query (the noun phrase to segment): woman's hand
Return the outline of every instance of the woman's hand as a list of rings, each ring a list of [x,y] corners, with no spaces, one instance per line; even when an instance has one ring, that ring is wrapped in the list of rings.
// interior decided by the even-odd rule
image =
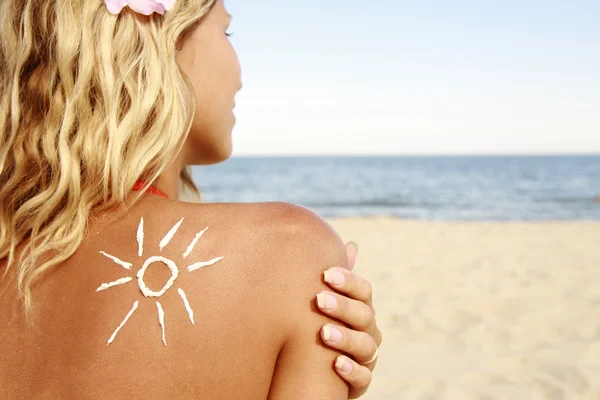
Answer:
[[[336,361],[336,372],[351,385],[349,398],[353,399],[357,398],[366,392],[371,382],[372,372],[377,361],[377,350],[382,341],[382,334],[377,325],[372,304],[372,286],[368,281],[353,272],[357,251],[357,245],[350,241],[346,246],[349,264],[349,269],[339,268],[331,268],[325,272],[324,277],[327,284],[336,291],[330,292],[326,291],[317,295],[317,303],[320,310],[331,317],[349,325],[351,329],[340,325],[328,324],[321,329],[321,338],[326,345],[351,355],[353,359],[343,356],[338,357]]]

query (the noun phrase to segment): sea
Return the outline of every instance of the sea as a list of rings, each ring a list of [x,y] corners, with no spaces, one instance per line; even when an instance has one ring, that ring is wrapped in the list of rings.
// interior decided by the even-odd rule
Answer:
[[[335,157],[234,157],[221,164],[193,168],[192,176],[202,192],[203,202],[255,202],[284,201],[309,207],[323,217],[372,216],[392,216],[400,219],[442,221],[600,221],[600,155],[582,156],[434,156]]]

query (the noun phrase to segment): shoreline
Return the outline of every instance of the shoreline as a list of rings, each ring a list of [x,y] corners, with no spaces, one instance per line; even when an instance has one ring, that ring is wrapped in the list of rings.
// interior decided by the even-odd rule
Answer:
[[[600,224],[600,220],[442,220],[406,219],[391,215],[381,214],[383,215],[363,216],[354,216],[328,217],[320,216],[325,220],[331,223],[347,220],[391,220],[400,222],[432,224],[493,224],[528,224],[526,225],[536,224]]]

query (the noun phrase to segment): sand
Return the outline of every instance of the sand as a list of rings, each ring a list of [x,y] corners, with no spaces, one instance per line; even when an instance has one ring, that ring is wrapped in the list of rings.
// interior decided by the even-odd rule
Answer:
[[[600,223],[448,223],[403,221],[383,216],[379,218],[353,218],[329,220],[345,240],[354,240],[359,243],[359,255],[356,270],[373,283],[377,316],[384,338],[372,386],[364,399],[425,399],[438,400],[579,399],[600,400]]]

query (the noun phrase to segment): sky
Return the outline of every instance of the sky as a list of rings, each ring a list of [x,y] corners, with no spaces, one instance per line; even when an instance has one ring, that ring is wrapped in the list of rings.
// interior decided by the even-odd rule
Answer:
[[[233,16],[230,32],[242,66],[243,89],[236,97],[237,124],[234,130],[234,155],[372,155],[600,153],[600,0],[488,0],[484,1],[320,0],[225,0],[226,7]]]

